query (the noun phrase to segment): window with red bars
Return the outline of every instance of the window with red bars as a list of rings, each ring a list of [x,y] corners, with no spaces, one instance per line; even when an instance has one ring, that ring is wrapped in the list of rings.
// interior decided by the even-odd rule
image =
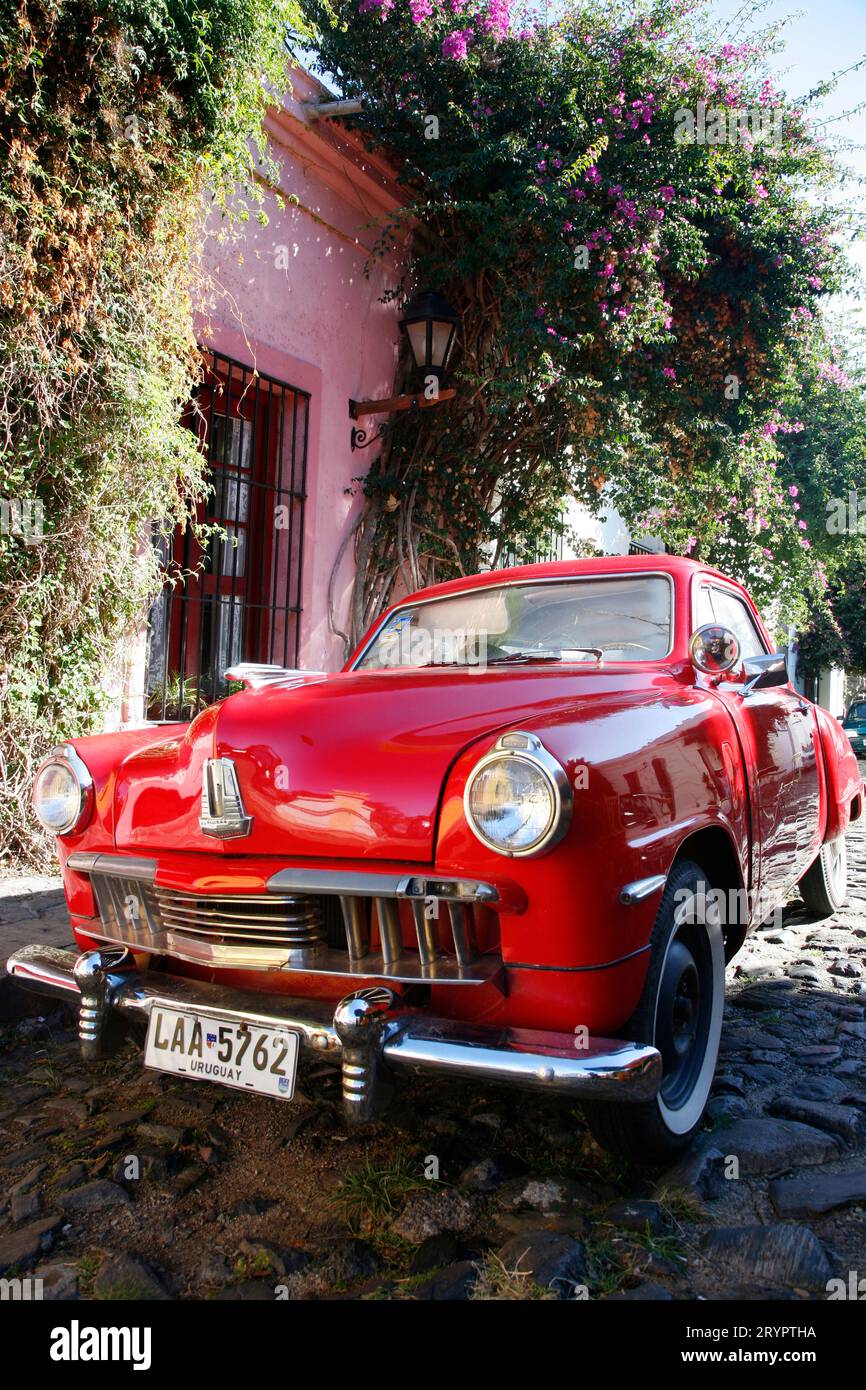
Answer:
[[[196,434],[208,460],[210,486],[207,500],[198,506],[197,521],[212,530],[203,540],[192,527],[178,528],[170,542],[159,539],[167,582],[150,613],[147,667],[147,707],[149,717],[159,719],[187,718],[228,691],[224,670],[241,660],[296,666],[299,654],[309,395],[222,354],[211,354],[200,386],[185,413],[185,422]]]

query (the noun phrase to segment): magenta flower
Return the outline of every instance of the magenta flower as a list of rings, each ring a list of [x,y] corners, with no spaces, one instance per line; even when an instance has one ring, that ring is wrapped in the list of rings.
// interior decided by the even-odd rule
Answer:
[[[818,369],[818,375],[820,379],[834,384],[843,390],[851,389],[852,383],[846,373],[833,362],[826,361],[819,364]]]
[[[484,30],[498,40],[504,38],[508,32],[510,25],[510,5],[509,0],[489,0],[486,14],[483,23]]]
[[[443,57],[460,61],[466,58],[468,51],[468,46],[473,34],[472,29],[453,31],[443,39],[441,50]]]

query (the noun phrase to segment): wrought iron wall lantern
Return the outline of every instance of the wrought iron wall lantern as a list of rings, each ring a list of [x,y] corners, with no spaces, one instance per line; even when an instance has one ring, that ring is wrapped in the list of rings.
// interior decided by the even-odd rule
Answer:
[[[367,415],[390,414],[409,410],[416,415],[420,410],[434,407],[457,396],[454,388],[443,389],[441,385],[455,338],[458,319],[456,313],[443,297],[432,291],[426,291],[417,295],[408,305],[400,323],[401,330],[405,333],[413,359],[416,374],[421,378],[422,385],[417,392],[374,401],[349,401],[349,417],[355,420]],[[374,434],[368,435],[368,430],[353,428],[351,435],[352,450],[366,447],[385,436],[389,426],[384,424]]]

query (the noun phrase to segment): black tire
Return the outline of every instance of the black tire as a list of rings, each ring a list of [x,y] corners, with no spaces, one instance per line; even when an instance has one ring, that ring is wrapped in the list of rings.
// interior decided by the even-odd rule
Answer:
[[[676,1160],[687,1148],[701,1124],[715,1072],[721,1034],[724,999],[724,941],[717,901],[706,902],[711,889],[704,871],[691,861],[683,860],[674,865],[665,889],[651,938],[650,964],[642,996],[631,1019],[617,1033],[624,1039],[657,1045],[663,1057],[663,1077],[658,1097],[646,1102],[589,1102],[582,1107],[593,1138],[602,1148],[639,1166],[655,1167]]]
[[[810,910],[821,917],[831,916],[847,902],[848,885],[846,840],[844,833],[834,840],[825,841],[818,856],[798,884],[803,901]]]

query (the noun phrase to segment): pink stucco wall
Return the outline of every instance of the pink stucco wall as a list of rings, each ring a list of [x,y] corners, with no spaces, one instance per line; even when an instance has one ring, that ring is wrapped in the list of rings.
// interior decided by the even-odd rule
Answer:
[[[399,334],[396,310],[379,302],[384,290],[396,284],[397,265],[375,263],[366,277],[364,271],[378,231],[400,198],[387,163],[365,153],[358,139],[343,125],[311,117],[304,103],[327,95],[307,73],[295,72],[292,93],[268,119],[268,138],[281,168],[280,192],[291,201],[282,209],[271,192],[265,193],[266,227],[252,216],[239,240],[210,235],[203,245],[203,285],[196,327],[199,339],[213,348],[311,394],[302,588],[301,664],[307,668],[336,669],[343,661],[342,643],[329,631],[327,588],[339,546],[360,502],[346,493],[353,478],[367,471],[376,448],[351,453],[348,399],[373,399],[391,394]],[[353,559],[348,547],[335,586],[338,625],[345,629]]]

